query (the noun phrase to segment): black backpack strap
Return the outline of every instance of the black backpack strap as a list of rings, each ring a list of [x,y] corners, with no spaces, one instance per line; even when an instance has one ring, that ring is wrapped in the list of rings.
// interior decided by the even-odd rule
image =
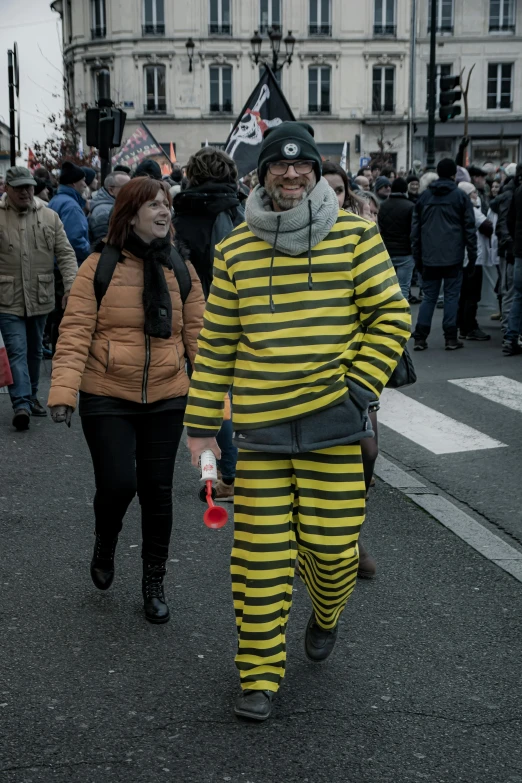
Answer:
[[[171,251],[170,259],[172,264],[174,273],[176,277],[180,290],[182,302],[184,305],[191,291],[192,283],[191,276],[185,261],[183,259],[177,250],[173,247]]]
[[[99,310],[102,300],[106,293],[111,281],[117,264],[121,257],[121,250],[114,246],[106,244],[101,253],[95,273],[93,284],[97,305],[97,310]]]

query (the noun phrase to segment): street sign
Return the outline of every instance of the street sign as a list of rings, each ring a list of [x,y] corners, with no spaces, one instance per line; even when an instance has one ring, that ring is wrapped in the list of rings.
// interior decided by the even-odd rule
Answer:
[[[369,165],[371,159],[369,158],[371,157],[362,156],[361,158],[360,156],[360,161],[359,168],[363,168]]]

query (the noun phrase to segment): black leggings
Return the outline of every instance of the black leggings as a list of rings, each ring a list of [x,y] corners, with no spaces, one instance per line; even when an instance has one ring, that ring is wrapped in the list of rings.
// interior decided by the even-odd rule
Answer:
[[[142,515],[142,557],[148,561],[162,562],[167,559],[172,527],[172,489],[175,458],[183,429],[183,411],[174,410],[160,413],[142,414],[125,416],[111,415],[94,415],[81,418],[82,427],[91,455],[95,474],[96,492],[94,502],[95,524],[96,533],[108,539],[116,538],[121,531],[125,514],[134,496],[138,494]]]

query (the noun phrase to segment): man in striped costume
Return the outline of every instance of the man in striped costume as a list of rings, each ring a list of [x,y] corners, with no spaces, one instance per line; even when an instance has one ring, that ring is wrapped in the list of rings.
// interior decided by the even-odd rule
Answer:
[[[358,538],[365,512],[365,488],[359,440],[373,435],[367,412],[369,401],[377,399],[399,359],[410,332],[410,311],[400,291],[392,264],[374,223],[339,209],[336,195],[321,176],[321,158],[310,126],[288,121],[265,133],[258,164],[259,183],[247,201],[246,222],[235,228],[216,248],[214,279],[208,302],[185,417],[194,466],[203,450],[211,447],[218,456],[215,436],[222,422],[224,396],[232,385],[234,437],[239,450],[235,490],[235,529],[231,563],[232,587],[238,634],[237,664],[242,690],[235,707],[236,715],[261,721],[268,718],[286,666],[285,630],[291,605],[296,554],[314,608],[305,633],[305,651],[309,660],[320,664],[331,655],[337,636],[339,618],[355,585],[358,561]]]

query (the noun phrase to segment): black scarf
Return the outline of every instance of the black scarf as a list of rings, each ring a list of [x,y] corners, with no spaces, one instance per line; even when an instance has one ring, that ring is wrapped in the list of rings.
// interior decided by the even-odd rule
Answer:
[[[143,291],[143,302],[145,318],[144,331],[146,335],[163,339],[170,339],[172,332],[172,302],[163,267],[172,270],[172,264],[170,260],[172,246],[170,234],[163,239],[154,239],[150,244],[145,242],[132,231],[124,244],[125,249],[143,261],[144,286]]]

